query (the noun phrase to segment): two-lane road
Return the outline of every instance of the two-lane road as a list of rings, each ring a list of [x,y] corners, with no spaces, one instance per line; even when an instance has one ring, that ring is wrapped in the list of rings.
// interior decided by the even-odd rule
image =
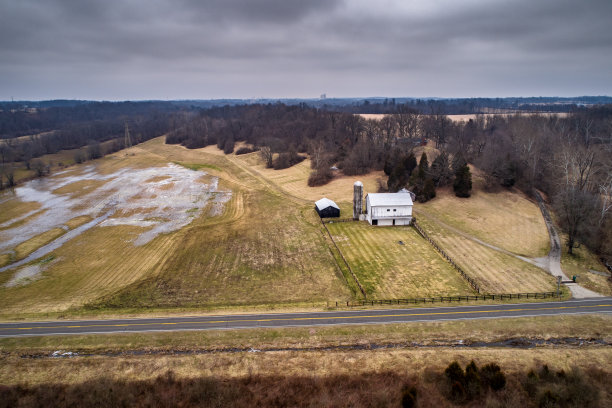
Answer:
[[[0,323],[0,337],[10,337],[77,334],[143,332],[156,331],[210,330],[225,329],[299,327],[356,324],[407,323],[411,322],[476,319],[493,319],[517,317],[573,314],[612,313],[612,298],[602,298],[557,302],[471,306],[438,307],[402,309],[383,309],[325,312],[258,314],[238,315],[220,315],[154,318],[98,320],[60,321],[7,323]]]

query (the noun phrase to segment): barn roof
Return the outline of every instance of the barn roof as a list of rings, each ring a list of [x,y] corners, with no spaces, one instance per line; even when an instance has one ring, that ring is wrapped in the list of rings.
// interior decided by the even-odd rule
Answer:
[[[339,208],[335,202],[327,198],[323,198],[315,202],[315,206],[320,210],[322,210],[331,206],[337,209],[339,209]]]
[[[397,192],[399,193],[371,193],[367,195],[371,206],[404,206],[408,205],[412,206],[413,202],[409,193]]]

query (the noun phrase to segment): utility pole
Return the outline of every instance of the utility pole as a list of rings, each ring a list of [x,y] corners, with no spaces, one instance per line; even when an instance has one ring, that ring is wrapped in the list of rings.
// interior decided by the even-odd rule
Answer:
[[[125,129],[124,144],[124,148],[128,148],[132,146],[131,138],[130,136],[129,129],[127,121],[125,123]]]

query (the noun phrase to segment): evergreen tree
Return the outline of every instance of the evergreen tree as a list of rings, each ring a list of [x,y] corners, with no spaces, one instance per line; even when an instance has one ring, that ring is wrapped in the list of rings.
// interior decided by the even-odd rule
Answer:
[[[410,178],[411,189],[417,196],[417,200],[420,202],[425,202],[436,196],[434,183],[429,174],[429,167],[427,155],[423,152],[419,162],[418,171],[413,172],[411,179]]]
[[[455,174],[455,178],[453,186],[456,197],[463,197],[465,198],[470,197],[471,193],[472,186],[471,173],[467,164],[465,164],[457,170]]]
[[[410,154],[404,157],[403,162],[404,171],[405,171],[407,180],[409,179],[413,171],[417,166],[416,158],[412,152]]]
[[[467,165],[467,161],[460,152],[459,154],[454,155],[452,162],[452,166],[451,166],[453,173],[455,173],[456,174],[459,169],[466,165]]]
[[[450,164],[448,155],[446,152],[442,152],[441,154],[436,157],[431,166],[429,173],[434,182],[435,186],[444,186],[449,184],[452,178],[453,174],[450,168]]]
[[[401,158],[393,168],[389,176],[387,184],[389,190],[395,192],[399,190],[405,186],[409,181],[414,169],[417,167],[416,159],[413,153],[410,154]]]
[[[419,164],[418,176],[421,180],[425,180],[426,175],[429,171],[429,165],[427,156],[425,152],[423,152],[420,159]]]
[[[433,180],[431,178],[427,178],[424,185],[423,192],[422,197],[423,195],[423,202],[427,201],[435,197],[436,195],[435,185]]]

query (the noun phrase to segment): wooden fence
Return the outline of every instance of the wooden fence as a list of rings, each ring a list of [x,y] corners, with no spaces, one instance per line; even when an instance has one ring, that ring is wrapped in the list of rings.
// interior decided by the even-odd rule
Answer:
[[[480,289],[479,286],[474,279],[469,276],[465,271],[455,263],[452,259],[434,240],[430,238],[427,234],[418,224],[416,218],[413,218],[411,225],[415,228],[420,235],[424,238],[445,258],[461,275],[472,287],[478,293],[480,293]]]
[[[341,251],[335,242],[323,219],[321,219],[322,224],[324,228],[327,232],[330,239],[336,249],[336,250],[344,262],[353,279],[357,285],[365,300],[367,300],[367,296],[366,293],[358,279],[352,270],[349,264],[345,258]],[[349,222],[345,220],[339,222]],[[351,218],[350,221],[354,221]]]
[[[447,303],[471,301],[501,300],[522,299],[543,299],[557,297],[557,292],[535,292],[533,293],[494,294],[458,296],[446,296],[426,298],[392,299],[364,300],[360,301],[336,301],[334,306],[339,307],[346,305],[347,307],[364,306],[387,305],[413,304],[428,303]]]
[[[322,218],[322,221],[324,224],[328,224],[340,222],[352,222],[359,221],[352,218],[345,218],[341,219],[339,218],[337,219],[329,219],[323,220]]]

